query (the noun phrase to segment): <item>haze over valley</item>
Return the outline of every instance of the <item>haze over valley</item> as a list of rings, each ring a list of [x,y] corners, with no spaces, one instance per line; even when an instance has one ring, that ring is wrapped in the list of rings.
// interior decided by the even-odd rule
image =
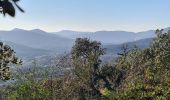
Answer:
[[[109,58],[109,61],[113,59],[114,56],[115,58],[120,51],[123,44],[128,44],[129,48],[133,48],[135,44],[137,47],[142,48],[148,48],[153,39],[156,35],[155,30],[151,30],[142,32],[134,33],[136,32],[118,31],[106,31],[88,32],[84,32],[65,30],[57,32],[46,32],[42,30],[38,29],[30,30],[26,30],[15,28],[15,29],[8,31],[0,31],[0,39],[7,44],[12,47],[15,51],[17,56],[24,60],[24,64],[22,65],[30,66],[31,62],[35,59],[36,59],[41,62],[43,62],[39,59],[50,59],[51,57],[55,57],[61,54],[65,54],[69,53],[74,43],[76,38],[88,38],[92,40],[100,41],[105,49],[106,49],[106,53],[103,57],[108,60]],[[165,31],[169,29],[170,28],[165,28]]]

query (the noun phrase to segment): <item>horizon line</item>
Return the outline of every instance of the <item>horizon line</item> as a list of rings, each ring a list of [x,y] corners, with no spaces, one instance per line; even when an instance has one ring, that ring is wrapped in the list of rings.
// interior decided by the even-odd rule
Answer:
[[[64,31],[68,31],[79,32],[85,32],[92,33],[104,31],[109,32],[114,32],[118,31],[127,32],[139,33],[140,32],[153,31],[157,29],[150,29],[141,31],[133,31],[119,30],[107,30],[105,29],[93,31],[85,31],[77,30],[65,29],[57,31],[47,31],[43,29],[39,28],[28,29],[20,28],[14,28],[12,29],[11,29],[7,30],[9,29],[5,30],[7,29],[3,30],[0,29],[0,31],[9,31],[18,30],[16,29],[21,30],[29,31],[38,30],[43,31],[49,33],[55,33]],[[170,28],[170,27],[166,27],[164,28],[160,28],[161,29],[165,29]],[[158,27],[157,30],[158,29],[159,29]]]

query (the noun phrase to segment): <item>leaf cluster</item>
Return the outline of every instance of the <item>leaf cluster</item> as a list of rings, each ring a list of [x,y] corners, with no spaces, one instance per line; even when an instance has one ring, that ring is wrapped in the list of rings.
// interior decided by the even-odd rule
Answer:
[[[16,13],[16,8],[18,8],[21,12],[25,12],[24,11],[20,6],[18,6],[17,2],[21,0],[0,0],[0,13],[1,13],[5,16],[7,14],[11,16],[12,17],[14,17]]]

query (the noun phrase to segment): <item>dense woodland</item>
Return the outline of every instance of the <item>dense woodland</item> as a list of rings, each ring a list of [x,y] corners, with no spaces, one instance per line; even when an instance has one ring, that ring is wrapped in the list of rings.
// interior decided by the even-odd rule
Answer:
[[[165,32],[162,30],[157,30],[156,32],[157,36],[150,45],[150,48],[141,49],[136,46],[129,50],[128,45],[124,45],[117,58],[107,64],[102,64],[101,56],[105,54],[105,50],[100,42],[91,40],[87,38],[80,38],[76,39],[75,44],[72,48],[71,52],[56,59],[56,66],[51,67],[42,69],[35,61],[32,65],[32,69],[26,71],[19,68],[17,70],[13,70],[6,66],[11,66],[11,64],[23,64],[15,55],[14,57],[15,52],[8,46],[4,45],[2,42],[0,46],[1,52],[1,59],[0,57],[1,65],[1,79],[5,81],[14,80],[7,85],[1,86],[0,93],[1,99],[6,100],[130,100],[170,100],[170,80],[169,82],[170,74],[170,48],[170,32]],[[57,73],[62,72],[60,75]]]

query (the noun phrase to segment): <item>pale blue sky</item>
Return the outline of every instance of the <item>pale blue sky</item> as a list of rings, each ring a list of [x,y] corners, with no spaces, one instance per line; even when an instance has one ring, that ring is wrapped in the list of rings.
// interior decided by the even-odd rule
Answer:
[[[1,14],[0,17],[0,30],[10,30],[17,27],[17,28],[28,29],[28,30],[38,28],[43,30],[52,32],[57,31],[64,30],[87,31],[111,30],[118,30],[135,31],[135,32],[147,30],[152,29],[170,27],[170,0],[20,0],[19,5],[27,12],[23,14],[19,12],[17,12],[16,18],[12,18],[8,16],[4,18]]]

